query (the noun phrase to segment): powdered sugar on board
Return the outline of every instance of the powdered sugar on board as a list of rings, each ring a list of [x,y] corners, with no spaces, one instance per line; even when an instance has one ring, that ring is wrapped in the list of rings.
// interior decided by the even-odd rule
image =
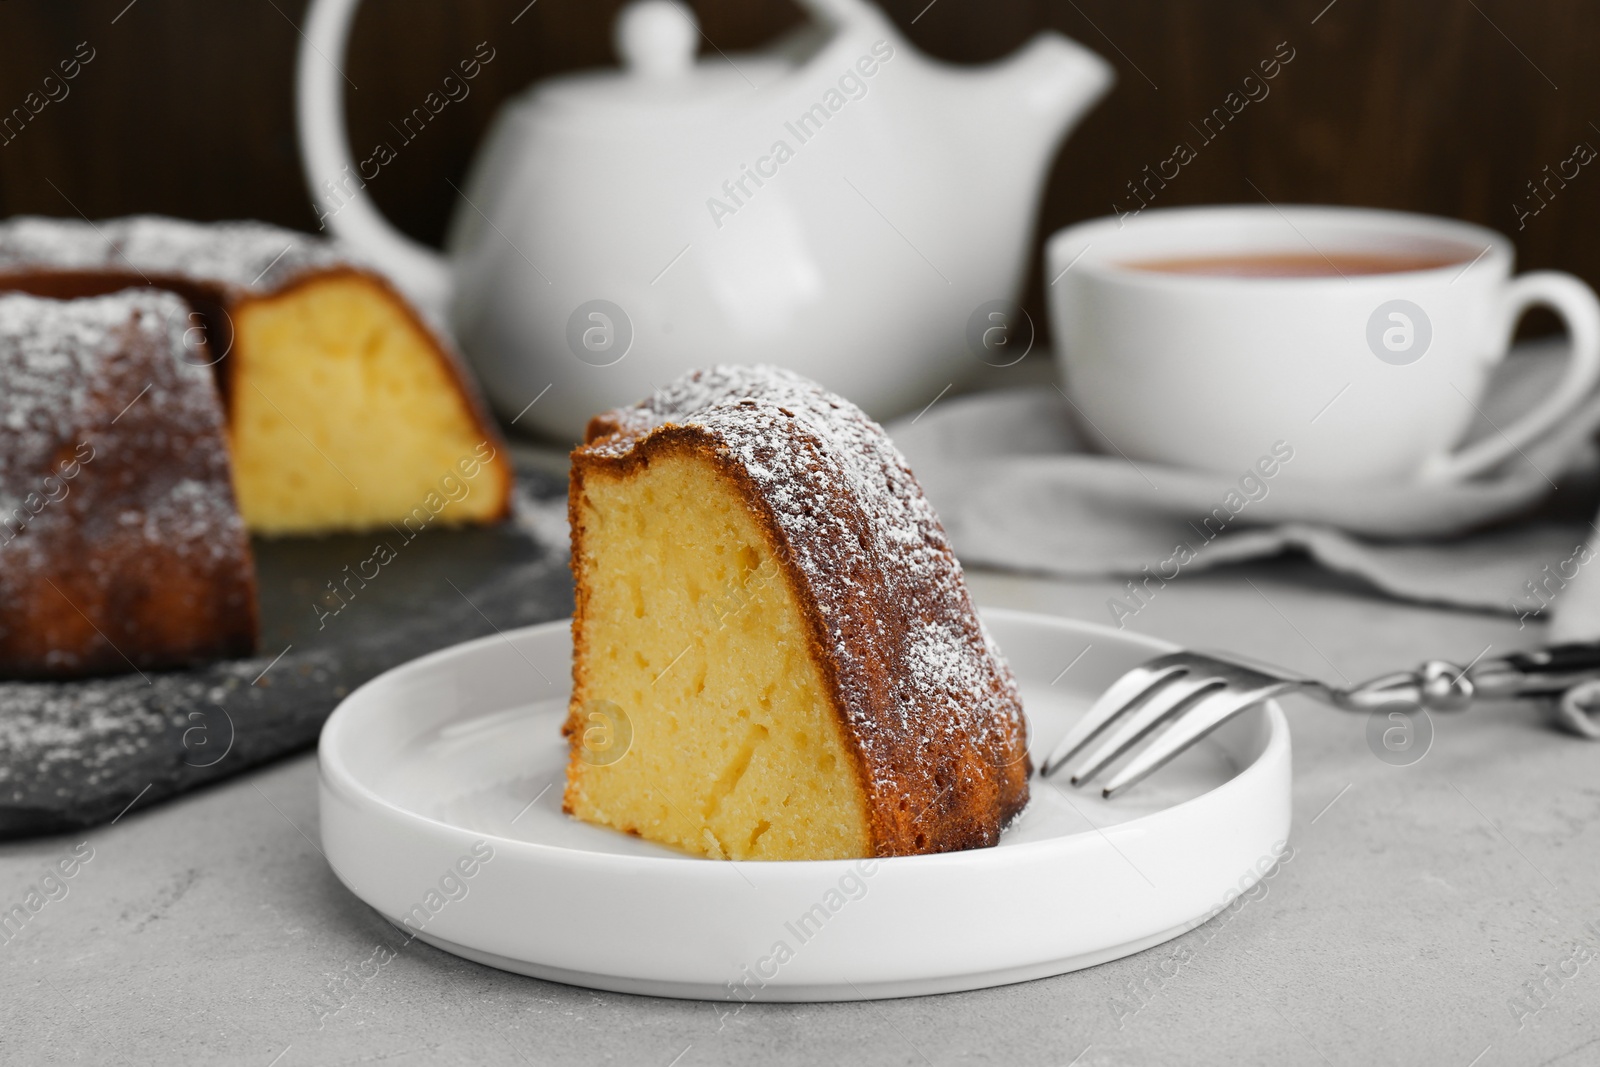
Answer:
[[[512,518],[518,527],[537,543],[560,555],[568,554],[570,546],[570,531],[566,496],[552,497],[538,495],[526,480],[520,480],[513,486],[512,501]]]
[[[827,622],[847,714],[864,748],[875,750],[874,767],[915,765],[925,750],[961,733],[977,747],[999,755],[1010,751],[1022,728],[1020,697],[1013,677],[972,608],[961,571],[933,510],[898,451],[879,426],[853,405],[792,372],[772,367],[721,366],[688,374],[634,407],[611,411],[597,420],[612,432],[581,450],[596,457],[625,458],[657,429],[672,425],[700,427],[755,482]],[[891,693],[887,708],[872,696],[886,681]]]
[[[498,526],[431,529],[326,629],[319,627],[312,600],[328,578],[371,551],[371,541],[350,535],[302,539],[265,539],[255,546],[262,579],[263,649],[257,656],[178,671],[151,671],[63,682],[0,681],[0,840],[105,823],[132,805],[120,827],[167,798],[312,745],[325,718],[343,696],[382,671],[461,641],[566,617],[572,611],[571,580],[564,555],[537,543],[512,522]],[[518,467],[518,481],[532,499],[565,502],[565,485],[542,470]]]

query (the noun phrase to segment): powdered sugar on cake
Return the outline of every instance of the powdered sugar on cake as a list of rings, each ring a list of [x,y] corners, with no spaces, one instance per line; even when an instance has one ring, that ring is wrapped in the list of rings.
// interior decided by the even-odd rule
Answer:
[[[250,290],[271,291],[308,270],[326,269],[357,263],[351,251],[334,242],[260,222],[201,223],[158,216],[135,216],[99,221],[20,216],[0,224],[0,272],[33,272],[41,269],[128,272],[146,279],[192,279]]]
[[[0,295],[0,487],[0,599],[19,611],[49,583],[78,610],[91,610],[61,590],[134,589],[142,581],[159,583],[211,573],[227,575],[220,595],[227,610],[254,611],[250,604],[235,605],[253,586],[245,530],[234,503],[219,400],[208,360],[185,344],[190,306],[171,292],[141,287],[99,297],[60,301],[20,294]],[[0,639],[9,624],[0,616]]]
[[[934,512],[892,441],[860,409],[794,373],[773,367],[721,366],[682,377],[639,405],[610,412],[595,421],[603,436],[580,451],[591,456],[624,459],[659,429],[676,426],[702,429],[720,452],[752,479],[786,540],[788,553],[826,621],[846,714],[864,749],[949,744],[958,730],[978,749],[1004,760],[1009,752],[1020,758],[1021,708],[1016,683],[972,608],[960,569]],[[881,750],[869,767],[906,763]],[[873,696],[887,684],[892,707]]]
[[[52,496],[62,494],[59,464],[83,444],[102,460],[132,446],[130,435],[145,436],[154,421],[136,405],[156,413],[183,436],[220,433],[221,418],[209,367],[185,359],[189,305],[169,292],[140,288],[101,297],[63,302],[17,294],[0,295],[0,390],[0,519],[11,519],[11,530],[0,532],[0,556],[8,566],[26,566],[25,553],[50,549],[41,536],[5,536],[18,527],[17,508],[27,513],[26,527],[53,526]],[[217,532],[243,531],[231,501],[218,492],[218,481],[178,477],[159,496],[120,509],[119,525],[136,526],[144,539],[211,554],[219,550]],[[116,366],[128,332],[141,334],[159,350],[172,353],[170,373],[145,377]],[[226,486],[226,456],[219,456],[222,484]],[[72,494],[68,478],[63,499]]]

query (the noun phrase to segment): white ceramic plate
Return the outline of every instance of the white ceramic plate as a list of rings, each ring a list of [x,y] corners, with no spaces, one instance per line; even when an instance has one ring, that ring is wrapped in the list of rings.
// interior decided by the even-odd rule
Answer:
[[[1199,924],[1268,871],[1290,822],[1290,744],[1286,722],[1275,704],[1247,712],[1128,794],[1108,803],[1095,792],[1033,780],[1031,803],[996,848],[874,861],[732,862],[697,859],[609,830],[577,823],[559,810],[567,746],[559,734],[569,689],[571,636],[563,621],[458,645],[389,671],[345,698],[324,727],[319,748],[322,841],[333,869],[350,890],[386,917],[444,950],[499,968],[600,989],[676,997],[791,1001],[869,999],[972,989],[1053,975],[1120,957],[1163,942]],[[1021,681],[1036,763],[1100,691],[1122,672],[1170,646],[1108,628],[1030,614],[989,610],[983,617]]]

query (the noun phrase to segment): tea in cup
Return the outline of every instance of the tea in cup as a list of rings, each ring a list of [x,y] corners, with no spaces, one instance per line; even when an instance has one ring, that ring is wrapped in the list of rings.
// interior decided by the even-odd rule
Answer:
[[[1600,304],[1589,286],[1570,274],[1542,271],[1512,277],[1514,250],[1510,239],[1490,229],[1448,219],[1382,210],[1261,205],[1148,210],[1131,219],[1112,217],[1074,225],[1055,234],[1047,244],[1047,289],[1061,375],[1083,431],[1106,451],[1162,463],[1222,471],[1245,469],[1277,442],[1287,442],[1296,459],[1284,472],[1299,481],[1448,483],[1473,477],[1512,457],[1571,413],[1600,381]],[[1491,372],[1505,357],[1519,319],[1532,306],[1548,306],[1564,321],[1571,344],[1565,375],[1535,408],[1466,448],[1457,446],[1480,407]]]

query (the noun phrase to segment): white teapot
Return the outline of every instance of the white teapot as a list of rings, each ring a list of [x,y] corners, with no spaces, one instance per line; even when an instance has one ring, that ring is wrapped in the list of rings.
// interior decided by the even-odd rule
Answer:
[[[1017,297],[1043,181],[1061,138],[1114,80],[1108,63],[1057,33],[1045,32],[1008,60],[982,69],[949,66],[916,53],[880,11],[861,0],[801,0],[816,21],[764,53],[694,57],[701,34],[690,10],[669,0],[639,0],[619,14],[614,37],[625,66],[549,79],[505,104],[469,174],[442,255],[393,230],[363,191],[384,160],[406,150],[399,137],[353,163],[343,122],[341,60],[357,0],[315,0],[299,57],[298,116],[306,173],[326,228],[375,260],[422,307],[446,315],[501,416],[555,435],[575,439],[592,413],[638,399],[686,369],[716,363],[777,363],[813,378],[883,419],[918,407],[977,367],[969,322],[999,322],[992,308]],[[493,55],[491,40],[461,67]]]

